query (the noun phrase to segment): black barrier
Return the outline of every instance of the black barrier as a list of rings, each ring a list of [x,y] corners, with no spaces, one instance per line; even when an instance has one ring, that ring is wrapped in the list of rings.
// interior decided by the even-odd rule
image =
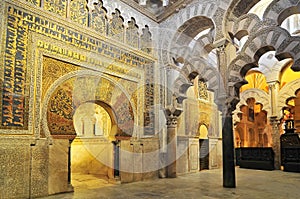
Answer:
[[[274,153],[271,147],[263,147],[265,148],[259,147],[242,147],[236,149],[236,165],[240,166],[240,168],[256,169],[265,170],[274,170]]]
[[[281,145],[281,165],[283,166],[283,170],[285,171],[296,172],[300,172],[300,140],[298,134],[294,133],[286,133],[282,135],[281,135],[280,139]]]

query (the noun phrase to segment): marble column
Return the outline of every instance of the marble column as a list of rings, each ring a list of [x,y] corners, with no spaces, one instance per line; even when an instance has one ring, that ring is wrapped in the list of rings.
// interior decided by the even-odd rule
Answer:
[[[280,122],[275,115],[274,117],[270,117],[270,122],[272,126],[272,148],[274,152],[274,168],[278,170],[280,169],[281,163],[280,145],[280,135],[279,126]]]
[[[173,178],[177,177],[176,167],[176,163],[177,141],[177,117],[172,116],[168,116],[170,117],[167,117],[167,177],[169,178]]]
[[[277,81],[273,81],[271,82],[267,82],[269,87],[270,94],[271,100],[271,117],[278,116],[278,109],[277,111],[278,100],[277,100],[279,89],[279,82]]]
[[[177,177],[176,164],[177,159],[176,155],[177,149],[177,120],[182,111],[181,107],[180,109],[177,102],[177,98],[173,95],[172,105],[168,107],[165,109],[165,113],[167,120],[167,164],[166,168],[167,172],[167,177],[169,178],[173,178]]]
[[[222,78],[223,78],[223,82],[220,81],[221,85],[219,85],[220,89],[218,95],[219,103],[218,101],[219,106],[222,111],[222,123],[223,121],[222,132],[223,166],[223,187],[228,188],[235,188],[236,186],[235,172],[234,153],[233,123],[232,113],[235,109],[235,105],[237,104],[238,100],[236,94],[235,89],[233,85],[232,86],[228,85],[227,78],[228,71],[227,66],[228,68],[227,57],[228,57],[227,53],[227,49],[229,42],[225,39],[218,44],[218,49],[217,53],[218,57],[219,72]]]
[[[230,188],[235,188],[236,186],[235,173],[234,152],[233,123],[232,116],[232,112],[230,111],[223,115],[222,141],[223,155],[223,187]]]
[[[278,98],[277,100],[279,89],[279,82],[277,81],[269,81],[271,82],[267,82],[269,87],[271,102],[271,111],[270,122],[272,126],[272,146],[274,153],[274,165],[275,169],[280,169],[280,160],[281,162],[280,153],[280,134],[279,127],[278,112],[279,112],[277,107],[278,103]]]

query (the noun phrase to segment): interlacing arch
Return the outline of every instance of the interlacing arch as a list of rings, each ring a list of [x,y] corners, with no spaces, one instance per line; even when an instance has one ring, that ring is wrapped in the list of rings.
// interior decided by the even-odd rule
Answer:
[[[300,62],[300,53],[298,53],[300,46],[300,38],[290,36],[289,32],[282,28],[277,26],[275,27],[270,27],[259,30],[255,35],[250,35],[249,39],[245,44],[240,54],[236,59],[232,61],[229,67],[229,76],[228,80],[230,85],[235,85],[242,81],[238,74],[243,77],[245,76],[248,70],[252,68],[257,66],[258,61],[263,54],[269,51],[276,51],[275,57],[280,61],[287,58],[294,58],[294,64],[291,69],[297,69],[297,63]]]
[[[247,13],[249,14],[243,15],[241,16],[234,21],[234,24],[231,29],[228,30],[228,31],[232,38],[237,38],[239,41],[243,35],[244,36],[243,32],[244,33],[248,34],[246,35],[254,34],[258,31],[267,27],[272,26],[276,26],[276,25],[275,21],[273,24],[271,21],[267,21],[265,20],[261,21],[259,17],[256,15],[252,13]]]
[[[252,88],[254,89],[249,89],[245,91],[240,94],[240,102],[239,102],[236,107],[238,111],[242,105],[247,105],[247,99],[252,98],[253,98],[257,101],[255,102],[263,105],[262,111],[263,110],[267,112],[267,113],[271,113],[271,108],[270,103],[271,105],[269,94],[264,91],[260,89]]]
[[[281,109],[285,106],[286,106],[286,101],[287,99],[292,97],[296,97],[296,92],[299,90],[300,86],[300,79],[296,79],[298,80],[295,80],[286,84],[279,92],[278,95],[278,102],[277,107],[278,113],[276,114],[281,115],[282,115]]]
[[[295,71],[300,71],[300,37],[292,37],[289,32],[279,26],[283,21],[286,18],[293,14],[299,13],[299,1],[285,0],[280,0],[278,1],[273,1],[267,8],[263,16],[263,21],[253,14],[249,14],[243,15],[234,21],[234,24],[230,30],[228,30],[229,34],[234,37],[242,31],[246,31],[249,35],[248,41],[244,45],[238,57],[232,61],[229,67],[229,72],[228,77],[229,85],[234,85],[238,87],[246,83],[243,79],[249,69],[256,67],[259,59],[263,54],[269,51],[276,51],[275,57],[280,61],[287,58],[294,58],[294,63],[291,68]]]
[[[178,33],[176,30],[180,29],[187,21],[195,17],[205,17],[212,20],[215,29],[214,31],[213,40],[220,39],[224,37],[222,29],[222,20],[216,20],[221,19],[219,15],[224,15],[227,8],[227,4],[223,4],[217,1],[206,1],[208,2],[199,1],[187,6],[186,9],[182,10],[177,14],[171,17],[161,24],[160,28],[160,32],[161,38],[159,44],[159,48],[161,51],[159,55],[164,65],[168,65],[168,64],[172,63],[172,55],[170,53],[173,47],[177,48],[179,46],[174,46],[174,39],[176,40]],[[210,42],[211,38],[205,37],[207,38],[203,38],[199,41],[200,45],[203,43],[203,46],[208,46],[207,40]]]
[[[208,89],[216,93],[219,91],[220,83],[223,81],[216,67],[211,64],[208,59],[209,53],[214,49],[213,44],[218,34],[220,34],[220,30],[216,27],[219,22],[214,21],[215,15],[218,9],[220,10],[219,6],[225,6],[222,4],[217,5],[216,2],[211,2],[205,3],[201,2],[200,4],[195,4],[191,5],[185,10],[177,14],[178,16],[170,19],[163,23],[163,24],[166,29],[163,33],[161,46],[162,50],[162,62],[166,65],[174,65],[174,60],[179,57],[184,58],[184,64],[182,68],[176,68],[179,72],[179,76],[174,83],[174,94],[181,99],[186,99],[186,92],[189,87],[193,85],[192,81],[197,75],[207,81],[208,85]],[[205,34],[199,36],[203,30]],[[174,24],[175,24],[176,32],[174,29]],[[169,29],[170,24],[173,27]],[[189,11],[194,10],[194,13]],[[182,100],[178,101],[182,103]],[[175,31],[170,31],[172,29]]]

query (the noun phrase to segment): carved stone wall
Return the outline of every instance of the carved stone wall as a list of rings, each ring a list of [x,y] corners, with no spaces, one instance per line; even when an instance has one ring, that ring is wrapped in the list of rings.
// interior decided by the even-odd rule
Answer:
[[[31,171],[30,170],[31,165],[30,164],[30,160],[32,156],[31,153],[30,141],[20,141],[16,142],[15,140],[10,140],[0,139],[0,158],[1,156],[0,166],[1,170],[0,175],[0,182],[1,198],[9,198],[14,195],[20,198],[29,198],[30,182],[29,180]]]
[[[155,58],[152,53],[148,53],[140,49],[141,34],[137,34],[136,25],[134,30],[136,34],[131,36],[129,40],[117,41],[106,33],[111,19],[102,4],[97,4],[94,11],[88,9],[85,0],[62,1],[46,0],[41,1],[37,0],[5,0],[0,2],[1,22],[0,33],[1,43],[0,52],[3,68],[0,72],[0,127],[2,136],[1,143],[1,162],[0,187],[1,197],[7,198],[13,196],[20,198],[38,197],[72,190],[68,181],[68,160],[69,140],[74,138],[75,132],[72,119],[74,112],[79,105],[87,101],[103,101],[113,109],[120,132],[130,136],[154,136],[155,120],[153,108],[155,92]],[[151,20],[147,20],[140,27],[139,33],[142,33],[142,28],[148,25],[147,33],[151,32]],[[145,178],[157,176],[156,170],[143,174]],[[143,153],[155,148],[156,144],[145,145]],[[144,160],[144,166],[149,161],[158,160],[158,155]],[[127,27],[127,21],[122,24],[125,39]],[[61,139],[53,139],[53,135],[62,135]],[[147,124],[147,129],[134,127],[142,127]],[[151,49],[152,42],[146,47]],[[119,17],[124,13],[122,8]],[[89,22],[88,17],[94,19]],[[147,37],[148,41],[153,38]]]

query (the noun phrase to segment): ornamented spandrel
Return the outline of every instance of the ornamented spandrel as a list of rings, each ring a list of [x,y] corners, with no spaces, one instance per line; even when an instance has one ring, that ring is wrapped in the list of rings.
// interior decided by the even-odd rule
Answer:
[[[113,16],[108,27],[108,36],[112,37],[119,41],[123,41],[124,39],[124,31],[123,20],[118,9],[115,9],[115,12],[111,15]]]
[[[53,97],[51,98],[50,103],[50,112],[56,113],[58,115],[67,119],[72,119],[72,114],[73,110],[72,103],[72,93],[70,93],[63,89],[59,89]]]
[[[131,18],[131,21],[128,22],[128,27],[126,33],[126,43],[135,48],[138,48],[139,37],[138,30],[138,25],[137,27],[136,22],[134,18]]]
[[[55,13],[61,16],[66,17],[67,15],[66,16],[67,8],[67,0],[44,0],[44,9],[51,12]]]
[[[79,67],[65,62],[59,61],[55,59],[47,57],[43,57],[43,62],[42,81],[42,101],[44,98],[45,94],[50,87],[57,79],[70,72],[79,70]]]
[[[69,15],[71,20],[80,24],[87,26],[88,22],[88,18],[87,1],[85,0],[71,0],[70,5],[70,11]]]
[[[110,102],[112,97],[112,91],[116,90],[115,89],[115,86],[109,81],[107,79],[101,78],[101,79],[98,84],[98,87],[96,91],[96,99],[102,101]]]
[[[152,51],[152,37],[151,39],[152,35],[150,31],[149,32],[149,28],[146,24],[145,28],[142,29],[143,33],[141,36],[140,41],[140,46],[141,50],[145,52],[150,54]]]
[[[47,122],[49,130],[51,134],[58,134],[63,135],[74,134],[75,132],[73,124],[73,118],[74,110],[76,109],[73,104],[73,91],[72,87],[73,81],[69,81],[59,87],[52,95],[48,105],[47,118]]]
[[[41,4],[41,0],[26,0],[26,1],[31,3],[37,6],[40,6]]]
[[[106,27],[107,22],[106,13],[107,13],[103,5],[102,1],[99,1],[99,3],[95,5],[93,10],[91,11],[90,12],[91,18],[90,27],[94,29],[101,34],[106,34],[107,26]]]

